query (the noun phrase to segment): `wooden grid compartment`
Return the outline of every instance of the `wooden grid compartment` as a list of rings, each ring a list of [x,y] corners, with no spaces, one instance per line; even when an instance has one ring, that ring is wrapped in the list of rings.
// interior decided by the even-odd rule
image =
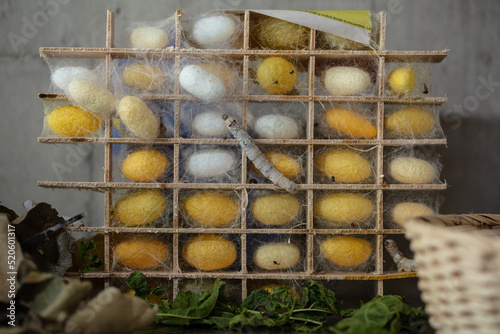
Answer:
[[[324,280],[361,280],[373,282],[376,292],[382,296],[384,281],[399,278],[414,277],[415,273],[384,272],[384,260],[391,261],[389,256],[383,252],[383,239],[385,235],[403,234],[405,230],[384,228],[384,192],[397,190],[420,191],[444,190],[447,183],[429,184],[387,184],[384,180],[384,148],[414,145],[446,145],[446,139],[384,139],[384,104],[409,104],[438,106],[447,101],[445,97],[414,97],[410,99],[385,95],[385,67],[388,62],[410,62],[439,63],[446,57],[448,51],[385,51],[385,14],[380,12],[380,25],[377,38],[380,49],[373,51],[351,51],[319,50],[315,48],[315,31],[311,30],[309,50],[259,50],[250,48],[250,11],[242,11],[244,28],[243,49],[213,50],[182,48],[181,11],[177,11],[175,19],[175,46],[164,49],[131,49],[114,47],[113,12],[108,10],[106,48],[40,48],[40,55],[44,58],[64,58],[105,59],[107,88],[112,90],[112,68],[114,60],[138,57],[168,57],[174,60],[175,73],[179,73],[182,57],[228,57],[242,62],[242,91],[227,98],[233,101],[240,101],[243,107],[242,122],[246,127],[249,104],[281,101],[303,103],[308,112],[305,138],[284,140],[256,139],[256,145],[273,145],[300,147],[305,153],[305,178],[298,186],[299,193],[304,200],[302,204],[306,206],[303,224],[296,228],[253,228],[247,226],[248,193],[254,190],[277,190],[276,186],[269,183],[250,183],[247,176],[247,158],[241,153],[241,183],[184,183],[180,174],[180,149],[186,145],[210,144],[239,146],[235,139],[210,139],[182,138],[180,128],[181,103],[196,100],[192,95],[181,94],[179,81],[176,74],[173,94],[164,95],[154,94],[135,95],[144,100],[170,101],[173,105],[174,128],[172,137],[149,140],[134,138],[118,138],[113,136],[111,119],[106,120],[103,135],[99,137],[40,137],[39,143],[86,143],[103,144],[105,148],[104,182],[38,182],[38,186],[51,188],[87,189],[104,192],[104,224],[100,227],[69,227],[70,231],[105,232],[105,265],[103,271],[87,273],[68,273],[69,276],[104,279],[107,287],[114,278],[126,278],[130,272],[113,270],[111,233],[131,234],[138,233],[164,234],[171,243],[171,263],[166,270],[146,271],[145,276],[172,280],[173,295],[178,294],[180,282],[186,279],[219,277],[240,282],[242,299],[248,294],[247,287],[254,284],[252,280],[301,280],[305,279]],[[373,227],[364,229],[333,229],[317,228],[314,224],[313,206],[315,193],[325,190],[347,190],[369,192],[373,195],[376,210]],[[113,158],[113,145],[120,144],[167,145],[172,148],[173,164],[172,183],[149,183],[115,182],[112,174]],[[306,95],[255,95],[249,93],[249,63],[253,57],[264,57],[269,55],[275,55],[299,57],[308,61],[308,85]],[[239,192],[241,225],[230,228],[199,228],[187,227],[181,224],[179,198],[183,192],[192,189],[217,189]],[[113,226],[111,219],[113,193],[118,189],[160,189],[170,192],[172,204],[172,220],[167,228],[142,227],[134,228]],[[376,63],[378,78],[374,96],[358,96],[340,97],[315,95],[315,66],[319,62],[365,57]],[[315,136],[315,104],[333,102],[373,104],[376,115],[377,137],[373,139],[322,139]],[[374,157],[373,182],[358,184],[315,183],[313,159],[318,147],[371,147]],[[197,233],[215,233],[232,235],[239,244],[238,263],[233,271],[201,272],[183,269],[180,253],[182,235]],[[368,272],[318,272],[315,255],[317,239],[327,235],[364,235],[374,242],[374,267]],[[302,254],[305,263],[299,272],[259,272],[251,270],[247,260],[250,239],[264,235],[289,235],[301,238]],[[39,98],[47,102],[68,100],[66,96],[61,94],[39,94]]]

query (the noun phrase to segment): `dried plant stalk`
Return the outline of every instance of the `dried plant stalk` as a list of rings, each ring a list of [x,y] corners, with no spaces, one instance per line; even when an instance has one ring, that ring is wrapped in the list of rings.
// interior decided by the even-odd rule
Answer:
[[[253,142],[251,137],[249,135],[234,118],[231,117],[223,113],[222,117],[225,122],[227,127],[234,137],[240,144],[248,159],[252,161],[256,169],[260,171],[262,174],[276,185],[291,193],[296,193],[296,184],[287,178],[280,172],[273,165],[265,156]]]
[[[393,260],[397,264],[398,272],[412,272],[417,270],[417,263],[414,259],[410,259],[404,256],[399,250],[397,245],[395,241],[391,239],[389,239],[384,242],[385,250],[389,253]]]

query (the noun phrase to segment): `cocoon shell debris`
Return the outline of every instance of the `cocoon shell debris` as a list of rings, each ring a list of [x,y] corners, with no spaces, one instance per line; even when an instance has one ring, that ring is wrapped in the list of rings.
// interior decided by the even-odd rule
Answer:
[[[100,118],[105,118],[111,115],[115,108],[116,100],[113,94],[107,89],[92,81],[85,79],[74,79],[69,84],[67,93],[70,101],[74,104],[93,113]]]
[[[219,111],[207,111],[195,115],[192,121],[192,125],[193,131],[203,136],[211,137],[218,136],[228,133],[228,131],[224,121],[222,118],[223,113]]]
[[[295,218],[300,213],[300,202],[293,195],[287,194],[270,194],[261,196],[254,200],[250,208],[252,215],[261,223],[267,225],[282,225],[286,224]]]
[[[367,90],[371,85],[371,79],[369,74],[365,71],[356,67],[336,66],[337,67],[332,67],[323,72],[322,77],[323,86],[328,92],[334,96],[348,96],[357,95]]]
[[[219,149],[215,149],[211,150],[204,150],[193,153],[188,158],[186,162],[186,169],[188,173],[196,177],[205,178],[214,177],[225,174],[234,168],[236,161],[234,156],[230,151]]]
[[[140,138],[147,139],[151,139],[157,137],[160,125],[158,119],[145,103],[140,99],[134,96],[125,96],[120,101],[118,105],[118,113],[120,118],[127,128],[135,135]]]
[[[75,106],[69,105],[60,107],[52,111],[47,117],[47,123],[51,130],[60,135],[76,137],[92,134],[100,128],[101,128],[101,120],[91,113]]]
[[[167,45],[168,41],[168,37],[166,33],[161,29],[156,27],[150,26],[142,26],[136,28],[131,32],[130,37],[130,43],[133,48],[163,48]]]
[[[404,227],[405,223],[408,219],[417,217],[422,216],[427,216],[435,214],[433,210],[425,204],[414,202],[403,202],[396,205],[391,211],[391,215],[393,220],[398,224]]]
[[[280,115],[266,115],[259,118],[255,121],[254,127],[256,132],[262,137],[268,139],[289,139],[298,138],[299,134],[299,129],[296,121],[288,116]]]
[[[116,261],[132,269],[145,269],[154,267],[164,262],[168,256],[168,249],[166,245],[163,241],[157,239],[144,237],[135,237],[119,242],[114,248],[114,254]]]
[[[133,152],[125,158],[122,164],[122,172],[125,177],[131,180],[141,182],[154,181],[164,174],[165,170],[168,165],[168,161],[164,154],[158,151],[145,149]]]
[[[266,16],[259,20],[258,24],[254,30],[254,34],[253,36],[262,47],[270,49],[302,49],[308,47],[308,42],[310,29],[306,27],[297,24],[272,17],[268,17]]]
[[[277,270],[290,268],[296,265],[300,259],[300,250],[296,245],[285,242],[276,242],[274,243],[267,243],[262,245],[254,252],[253,259],[254,262],[259,268],[267,270]]]
[[[82,67],[74,67],[71,66],[67,67],[61,67],[57,69],[52,73],[51,78],[52,82],[58,87],[64,91],[68,90],[70,84],[72,80],[77,79],[85,79],[92,82],[97,82],[98,78],[92,71],[86,68]]]
[[[195,65],[186,65],[181,71],[179,75],[179,81],[181,86],[187,91],[201,100],[207,102],[220,102],[225,96],[227,91],[226,86],[223,81],[216,76],[203,69],[201,66]]]
[[[237,257],[236,247],[233,242],[217,234],[203,234],[191,237],[184,245],[182,251],[183,259],[191,266],[204,271],[211,271],[223,269],[233,264]]]
[[[186,215],[195,222],[201,225],[210,226],[222,226],[230,223],[238,217],[239,211],[239,205],[234,199],[221,193],[212,191],[206,191],[194,194],[182,200],[182,208]]]
[[[400,183],[411,184],[425,184],[435,182],[437,172],[432,164],[425,160],[412,157],[398,157],[389,162],[388,167],[388,172],[390,176]]]
[[[239,20],[233,15],[214,15],[206,17],[202,17],[194,23],[192,31],[192,37],[194,42],[199,46],[203,48],[220,48],[233,39],[239,30],[238,27]]]

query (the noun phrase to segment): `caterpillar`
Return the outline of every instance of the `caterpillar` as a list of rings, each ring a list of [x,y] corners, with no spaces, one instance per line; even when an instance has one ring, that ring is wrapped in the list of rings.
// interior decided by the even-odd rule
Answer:
[[[287,178],[280,172],[273,165],[265,156],[254,143],[249,135],[235,119],[223,113],[222,117],[228,129],[234,137],[240,144],[243,150],[248,158],[260,172],[274,184],[291,193],[295,193],[297,190],[297,185],[292,181]]]
[[[402,254],[399,250],[397,245],[395,241],[391,239],[389,239],[384,242],[384,246],[386,250],[390,255],[397,266],[399,272],[411,272],[416,271],[418,266],[416,261],[413,259],[409,259]]]

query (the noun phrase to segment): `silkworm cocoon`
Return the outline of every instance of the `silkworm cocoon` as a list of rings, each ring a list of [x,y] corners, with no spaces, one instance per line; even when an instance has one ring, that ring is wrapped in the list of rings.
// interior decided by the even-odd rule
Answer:
[[[265,152],[264,155],[274,166],[277,170],[283,174],[287,178],[293,178],[297,176],[301,173],[301,167],[299,163],[294,159],[288,155],[276,152]],[[251,165],[252,169],[261,175],[262,175],[258,170],[257,171],[252,163]]]
[[[253,216],[261,223],[267,225],[283,225],[294,219],[300,213],[300,202],[293,196],[289,194],[271,194],[258,197],[251,205],[250,210]]]
[[[368,48],[367,45],[336,35],[320,31],[320,39],[322,39],[329,48],[341,50],[362,50]]]
[[[154,267],[164,262],[168,256],[168,249],[166,245],[163,241],[153,238],[139,237],[135,237],[119,242],[114,248],[114,254],[116,261],[132,269],[142,269]]]
[[[298,138],[299,134],[299,129],[296,121],[288,116],[280,115],[266,115],[259,118],[255,121],[254,128],[257,133],[262,137],[268,139],[287,139]]]
[[[365,71],[356,67],[340,66],[336,66],[330,68],[323,72],[322,77],[323,86],[328,92],[334,96],[348,96],[357,95],[367,90],[371,85],[371,80],[369,74]]]
[[[254,30],[254,37],[259,44],[265,48],[274,49],[298,49],[307,48],[309,33],[309,28],[294,23],[271,17],[266,17],[258,21],[258,24]]]
[[[122,73],[122,79],[125,84],[130,87],[134,89],[143,90],[155,90],[161,87],[165,81],[166,76],[162,69],[151,65],[137,64],[126,66]]]
[[[157,179],[162,176],[169,162],[163,153],[153,150],[145,149],[136,151],[128,155],[124,160],[122,164],[122,172],[125,177],[131,180],[141,182],[152,181]]]
[[[416,85],[416,75],[414,70],[407,66],[403,66],[405,67],[400,67],[395,70],[389,75],[388,80],[388,86],[391,91],[399,95],[408,94],[412,92]]]
[[[108,117],[115,109],[116,100],[114,96],[110,91],[96,83],[86,79],[74,79],[69,84],[67,93],[69,98],[74,104],[87,110],[95,114],[99,117]]]
[[[394,221],[400,225],[404,227],[406,220],[416,217],[423,216],[433,215],[435,214],[433,210],[424,204],[415,202],[403,202],[398,204],[392,209],[391,214]]]
[[[385,119],[385,127],[391,132],[403,136],[416,136],[423,135],[430,132],[435,127],[435,116],[430,112],[424,109],[411,107],[394,112]]]
[[[314,211],[315,215],[334,223],[351,223],[365,220],[372,215],[374,208],[372,201],[364,196],[354,193],[333,193],[319,199],[314,205]]]
[[[187,216],[198,224],[210,226],[220,226],[225,225],[235,220],[239,213],[239,205],[234,199],[218,192],[211,192],[207,191],[197,193],[186,198],[182,202],[182,207]]]
[[[352,151],[343,149],[337,149],[323,154],[316,158],[315,164],[322,174],[329,178],[333,177],[335,182],[348,183],[353,183],[360,182],[371,176],[371,167],[369,162],[362,156]]]
[[[72,105],[67,105],[53,110],[47,117],[47,123],[51,130],[61,135],[75,137],[87,135],[91,134],[101,128],[101,120],[93,115],[92,113]]]
[[[208,111],[197,114],[192,121],[192,127],[195,132],[204,136],[210,137],[222,135],[228,133],[228,131],[223,119],[222,118],[222,112],[218,111]]]
[[[142,226],[150,223],[161,217],[166,207],[166,199],[159,190],[143,190],[141,191],[135,192],[127,196],[118,202],[114,208],[113,217],[115,219],[121,224],[127,226]]]
[[[373,251],[371,244],[366,240],[360,238],[349,236],[337,236],[325,240],[320,244],[321,254],[328,260],[340,266],[350,267],[360,265],[369,259]]]
[[[179,75],[179,82],[184,89],[201,100],[207,102],[217,102],[223,99],[227,92],[226,86],[223,81],[213,74],[207,71],[200,66],[196,65],[186,65],[181,71]]]
[[[271,94],[285,94],[290,92],[294,87],[297,81],[298,76],[297,74],[297,70],[291,62],[281,57],[270,57],[263,60],[257,69],[257,80],[261,87]]]
[[[296,245],[285,242],[277,242],[273,243],[267,243],[262,245],[254,252],[253,259],[254,262],[259,268],[269,270],[287,269],[296,265],[300,259],[300,250]]]
[[[227,93],[233,91],[236,85],[238,78],[238,74],[236,70],[228,65],[223,63],[203,63],[198,65],[211,74],[223,81],[226,87]]]
[[[360,138],[375,138],[377,135],[377,131],[375,127],[367,120],[358,114],[353,111],[343,108],[335,107],[330,109],[326,113],[326,120],[329,126],[335,130],[347,135]]]
[[[434,166],[425,160],[412,157],[399,157],[389,162],[388,167],[388,172],[390,176],[400,183],[413,184],[425,184],[434,182],[437,172]]]
[[[217,234],[202,234],[190,238],[184,245],[182,251],[183,259],[190,265],[200,270],[206,271],[210,271],[223,269],[233,264],[236,259],[237,255],[236,247],[233,242]]]
[[[168,41],[168,37],[166,33],[162,30],[156,27],[148,26],[142,26],[136,28],[131,32],[130,37],[130,43],[133,48],[163,48],[167,45]]]
[[[140,138],[146,139],[150,139],[154,138],[158,135],[160,126],[159,121],[152,111],[149,108],[142,100],[134,96],[125,96],[120,101],[118,105],[118,115],[127,128],[135,135]]]
[[[229,151],[220,149],[213,149],[211,150],[204,150],[196,152],[190,155],[186,162],[186,170],[190,175],[203,178],[212,177],[225,174],[234,168],[236,161],[233,153]]]
[[[75,79],[85,79],[89,81],[96,82],[98,77],[90,70],[86,68],[82,67],[74,67],[70,66],[68,67],[61,67],[57,69],[52,73],[51,78],[54,84],[61,89],[65,91],[68,90],[70,82]]]
[[[212,15],[214,16],[205,17],[197,20],[193,26],[192,33],[193,41],[202,48],[217,48],[231,40],[238,31],[237,20],[234,16],[224,15]]]

